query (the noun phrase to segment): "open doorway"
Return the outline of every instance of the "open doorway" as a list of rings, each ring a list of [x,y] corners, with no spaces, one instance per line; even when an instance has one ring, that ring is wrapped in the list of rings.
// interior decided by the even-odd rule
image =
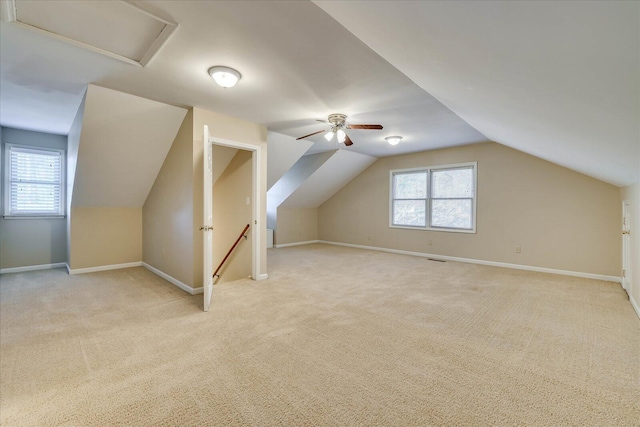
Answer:
[[[211,137],[207,126],[204,126],[204,196],[204,215],[203,264],[204,310],[208,311],[210,304],[214,281],[214,269],[225,256],[246,225],[251,227],[244,233],[247,237],[246,242],[239,242],[239,246],[229,258],[218,274],[221,278],[225,274],[225,281],[246,277],[250,270],[250,277],[257,281],[263,278],[259,273],[260,265],[261,231],[259,223],[261,200],[261,147],[229,140]],[[214,197],[214,177],[218,188]],[[218,166],[214,171],[214,155]]]
[[[213,219],[212,223],[214,232],[212,257],[215,277],[214,284],[220,284],[252,276],[252,237],[250,232],[252,220],[252,155],[251,151],[214,144],[212,148],[213,176]]]

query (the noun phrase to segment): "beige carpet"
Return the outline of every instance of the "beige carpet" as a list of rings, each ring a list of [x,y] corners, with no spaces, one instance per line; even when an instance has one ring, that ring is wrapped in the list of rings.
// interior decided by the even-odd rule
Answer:
[[[404,426],[561,425],[640,426],[640,323],[619,285],[598,281],[449,262],[441,263],[419,258],[322,245],[269,250],[269,280],[233,282],[215,287],[212,312],[202,313],[202,295],[190,296],[142,268],[73,276],[59,270],[3,275],[0,279],[0,421],[3,426],[114,426],[121,425],[178,426]]]

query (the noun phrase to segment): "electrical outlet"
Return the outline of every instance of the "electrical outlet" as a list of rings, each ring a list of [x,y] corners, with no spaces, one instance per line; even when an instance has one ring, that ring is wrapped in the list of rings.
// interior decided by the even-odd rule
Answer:
[[[521,253],[521,246],[517,245],[519,246],[515,246],[515,253]]]

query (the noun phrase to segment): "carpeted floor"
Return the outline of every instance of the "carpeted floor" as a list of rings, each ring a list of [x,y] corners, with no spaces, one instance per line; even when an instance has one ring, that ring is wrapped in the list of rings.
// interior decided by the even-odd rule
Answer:
[[[211,312],[202,312],[202,295],[191,296],[142,268],[69,276],[62,269],[0,276],[0,423],[4,426],[172,426],[454,426],[511,425],[640,426],[640,323],[619,284],[451,262],[441,263],[420,258],[323,245],[269,250],[269,281],[235,281],[215,287]]]

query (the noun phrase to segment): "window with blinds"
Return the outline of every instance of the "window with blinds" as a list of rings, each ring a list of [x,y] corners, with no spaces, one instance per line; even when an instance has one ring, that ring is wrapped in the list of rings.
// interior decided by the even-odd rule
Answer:
[[[10,144],[6,144],[5,159],[5,216],[64,216],[64,151],[60,150],[28,147]]]

